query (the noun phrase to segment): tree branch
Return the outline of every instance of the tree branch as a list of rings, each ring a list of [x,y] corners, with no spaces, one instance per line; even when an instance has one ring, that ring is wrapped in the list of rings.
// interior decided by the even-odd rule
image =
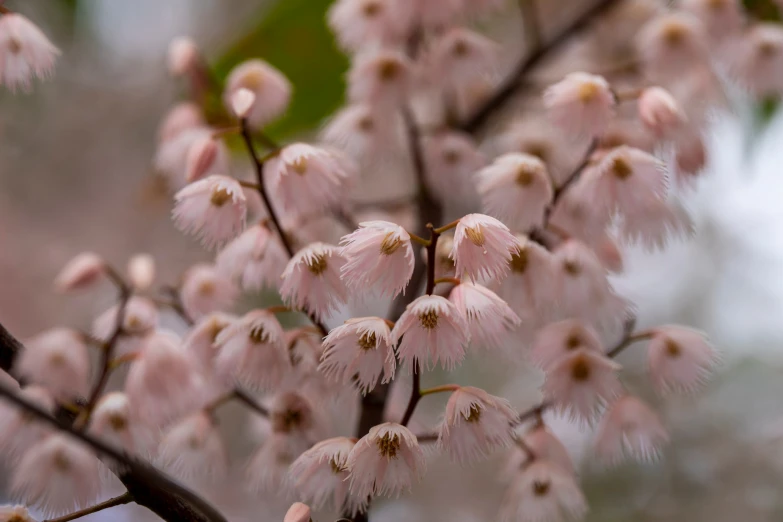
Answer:
[[[80,510],[64,516],[45,520],[42,522],[69,522],[85,516],[118,506],[130,503],[134,501],[133,496],[126,492],[126,493],[90,507]]]

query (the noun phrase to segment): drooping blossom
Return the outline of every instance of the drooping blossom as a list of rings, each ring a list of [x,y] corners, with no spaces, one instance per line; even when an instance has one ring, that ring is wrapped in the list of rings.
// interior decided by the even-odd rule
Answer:
[[[433,44],[430,57],[432,70],[428,72],[432,77],[433,82],[453,88],[465,84],[478,76],[493,72],[497,65],[497,44],[479,33],[463,28],[453,28],[442,35]]]
[[[260,224],[249,227],[239,236],[227,244],[218,254],[216,258],[216,265],[219,272],[237,282],[241,288],[247,291],[257,291],[264,288],[273,289],[278,287],[281,283],[281,276],[289,260],[288,255],[277,236],[266,225]]]
[[[409,0],[396,1],[392,0],[337,0],[330,8],[327,15],[329,25],[336,35],[342,48],[351,52],[356,52],[370,47],[391,46],[402,43],[407,36],[413,12]]]
[[[220,274],[214,265],[206,264],[197,264],[188,269],[183,276],[180,294],[183,307],[188,316],[196,320],[210,313],[220,311],[227,311],[234,305],[239,293],[238,289],[230,279]]]
[[[579,317],[589,319],[597,319],[608,310],[612,294],[611,287],[607,278],[607,272],[593,251],[582,242],[575,240],[568,240],[555,249],[552,259],[554,270],[555,292],[559,307],[566,316]]]
[[[518,239],[509,231],[508,227],[496,219],[482,214],[469,214],[460,219],[455,231],[453,247],[451,257],[455,262],[457,276],[467,273],[474,280],[479,278],[494,279],[501,279],[507,274],[512,255],[517,249]]]
[[[718,354],[707,341],[703,332],[674,324],[655,328],[647,350],[648,369],[653,382],[661,392],[685,392],[694,390],[703,384],[719,360]]]
[[[460,17],[465,14],[464,10],[467,6],[468,2],[461,0],[407,0],[414,6],[416,19],[424,28],[428,28],[434,30],[442,30],[454,22]],[[483,3],[486,0],[479,0]]]
[[[247,482],[251,490],[266,492],[279,495],[290,495],[293,488],[293,481],[288,469],[306,448],[302,448],[300,444],[296,444],[284,433],[272,433],[262,444],[258,450],[252,455],[246,469]]]
[[[530,155],[519,153],[510,153],[498,157],[493,164],[480,171],[477,175],[477,184],[484,210],[518,230],[526,230],[542,224],[545,210],[551,202],[553,197],[552,181],[549,177],[545,164],[539,159]]]
[[[676,202],[655,198],[639,204],[625,211],[619,222],[619,232],[622,239],[629,243],[638,243],[649,249],[661,248],[673,237],[679,236],[683,237],[688,235],[693,229],[693,223],[687,211]]]
[[[610,85],[603,77],[582,72],[569,73],[562,81],[547,88],[544,94],[544,104],[552,121],[568,133],[577,136],[595,137],[601,135],[614,115],[616,101]]]
[[[227,473],[228,459],[222,438],[209,413],[199,412],[188,416],[176,422],[164,433],[159,446],[158,461],[164,469],[180,479],[188,481],[197,481],[201,483],[214,484],[224,479]]]
[[[284,301],[295,308],[308,311],[320,319],[328,317],[347,301],[347,289],[344,281],[340,279],[340,273],[345,263],[345,259],[340,255],[339,247],[318,242],[311,244],[297,252],[291,259],[282,275],[282,282],[280,291]]]
[[[637,46],[646,71],[655,81],[676,79],[678,75],[686,74],[699,67],[704,67],[708,58],[705,28],[701,22],[690,14],[682,11],[673,11],[656,17],[647,23],[637,37]]]
[[[429,188],[442,200],[454,200],[468,204],[479,199],[472,178],[475,172],[485,166],[487,162],[486,156],[482,153],[474,139],[466,133],[453,131],[441,131],[425,137],[422,141],[427,180]]]
[[[567,520],[581,520],[589,509],[584,496],[576,482],[574,476],[549,461],[537,459],[523,469],[509,487],[501,504],[500,517],[503,522],[557,522]]]
[[[68,435],[56,433],[45,438],[29,449],[15,467],[11,479],[11,490],[13,495],[28,505],[35,506],[47,515],[58,515],[71,512],[91,505],[98,497],[101,491],[100,462],[92,452]]]
[[[581,190],[581,180],[585,175],[584,171],[582,177],[568,190],[563,193],[554,208],[549,220],[550,225],[567,233],[569,237],[577,239],[591,245],[606,236],[606,230],[610,223],[611,216],[603,209],[595,206],[588,196],[590,192]],[[596,166],[592,164],[585,169],[587,171],[592,169]]]
[[[343,324],[331,330],[323,341],[324,349],[321,363],[319,369],[326,377],[347,384],[355,380],[357,387],[365,394],[372,390],[380,379],[383,384],[394,378],[396,363],[388,325],[384,320],[376,317],[351,318]]]
[[[673,96],[667,91],[660,87],[650,87],[643,90],[638,99],[638,111],[639,117],[643,124],[658,137],[669,138],[685,123],[686,116]]]
[[[186,156],[185,173],[185,181],[191,183],[204,177],[213,167],[216,163],[220,152],[218,140],[214,136],[206,135],[196,140],[190,147]]]
[[[346,261],[341,270],[341,277],[349,288],[366,292],[368,288],[377,288],[382,295],[390,294],[394,297],[405,289],[413,273],[415,262],[410,236],[405,229],[396,224],[385,221],[369,221],[358,224],[360,228],[342,238],[340,254]]]
[[[197,65],[200,59],[200,52],[196,43],[190,37],[176,37],[170,43],[167,52],[167,62],[169,73],[174,77],[182,76],[192,71],[193,67]]]
[[[783,92],[783,30],[775,23],[758,23],[751,28],[733,45],[727,49],[727,60],[729,69],[733,76],[737,78],[742,85],[758,98],[778,96]]]
[[[495,285],[499,296],[521,315],[526,315],[528,310],[536,310],[539,315],[551,308],[554,296],[552,290],[554,286],[555,274],[553,261],[551,253],[543,247],[521,235],[517,235],[517,245],[511,256],[509,277],[500,284]]]
[[[61,292],[90,288],[106,274],[107,267],[104,260],[96,254],[91,252],[84,252],[79,254],[67,263],[56,277],[54,285],[57,290]]]
[[[294,502],[288,510],[285,515],[283,522],[309,522],[312,520],[310,507],[300,502]]]
[[[507,400],[489,394],[481,389],[463,385],[452,393],[446,406],[445,415],[439,430],[439,446],[447,451],[452,459],[463,464],[477,461],[486,457],[496,450],[508,447],[512,442],[512,431],[511,424],[518,415]]]
[[[159,315],[158,310],[154,302],[147,298],[135,295],[128,300],[125,308],[122,329],[123,335],[119,337],[116,343],[115,353],[122,354],[138,350],[145,337],[153,331],[158,324]],[[120,308],[118,304],[108,309],[95,319],[92,328],[92,336],[106,343],[112,337],[117,325],[117,317]]]
[[[21,14],[15,13],[7,13],[0,16],[0,82],[13,91],[20,87],[25,90],[29,89],[31,79],[35,76],[41,79],[47,78],[54,67],[55,61],[60,52],[49,40],[45,34],[32,22]]]
[[[549,324],[539,330],[535,338],[531,352],[531,358],[538,366],[547,371],[562,358],[577,350],[582,349],[599,353],[603,353],[603,347],[597,333],[592,326],[580,319],[568,319]]]
[[[599,458],[610,464],[616,464],[627,456],[641,462],[647,462],[657,459],[662,446],[668,442],[668,433],[655,412],[641,400],[628,394],[614,402],[605,414],[595,439],[595,450]]]
[[[141,290],[145,290],[149,289],[154,281],[156,272],[156,267],[154,258],[149,254],[136,254],[129,259],[127,270],[129,281],[134,289]]]
[[[177,337],[169,332],[157,331],[146,339],[139,357],[131,364],[125,384],[125,391],[132,406],[135,417],[152,425],[161,425],[203,403],[204,379],[199,373],[195,362],[190,354],[186,351]]]
[[[215,312],[200,318],[189,331],[183,342],[184,348],[191,354],[203,373],[210,374],[214,368],[214,359],[217,355],[219,351],[217,344],[216,345],[218,335],[222,330],[229,326],[237,320],[235,316],[219,312]]]
[[[567,449],[563,444],[544,424],[534,428],[523,436],[523,441],[527,448],[532,452],[536,459],[548,461],[558,466],[564,471],[573,475],[575,472],[574,464]]]
[[[21,505],[14,506],[10,505],[0,506],[0,521],[5,522],[39,522],[31,516],[26,507]]]
[[[399,424],[387,422],[373,427],[368,434],[361,438],[352,449],[347,460],[351,493],[358,498],[367,498],[371,495],[397,496],[403,491],[410,489],[413,481],[422,478],[426,465],[424,453],[420,447],[415,435],[407,428]]]
[[[633,211],[636,206],[648,204],[650,200],[663,198],[666,194],[668,183],[666,172],[661,161],[644,151],[626,146],[620,146],[608,153],[595,168],[588,169],[580,180],[579,187],[597,211],[606,213],[610,215],[616,210],[622,213]]]
[[[572,172],[574,152],[567,141],[562,139],[562,135],[546,117],[530,117],[520,121],[512,122],[507,129],[500,133],[492,140],[493,148],[500,155],[512,153],[519,153],[536,157],[546,164],[547,171],[555,185],[560,186]]]
[[[158,132],[158,138],[161,143],[173,139],[186,130],[196,128],[201,128],[205,126],[205,122],[203,113],[200,107],[192,102],[180,102],[172,107],[161,122]]]
[[[491,290],[481,285],[468,282],[463,282],[454,287],[450,294],[449,299],[456,307],[467,323],[469,329],[471,344],[482,348],[495,349],[503,347],[515,330],[522,322],[518,315],[512,310],[510,306]]]
[[[323,439],[328,426],[328,422],[324,415],[324,411],[298,391],[285,391],[275,395],[270,402],[269,415],[272,431],[276,433],[285,434],[296,447],[300,447],[302,451],[310,447],[316,442]]]
[[[336,437],[319,442],[299,456],[291,466],[290,473],[297,490],[314,508],[319,509],[327,505],[333,509],[340,511],[347,511],[353,515],[362,510],[366,507],[366,498],[351,494],[349,490],[347,461],[350,453],[357,441],[344,437]]]
[[[159,145],[154,160],[155,170],[164,177],[168,187],[174,190],[180,190],[187,186],[187,181],[190,153],[194,146],[205,141],[213,139],[214,129],[202,125],[183,129],[172,137],[163,141]],[[202,180],[210,176],[221,176],[229,171],[229,154],[225,144],[221,141],[215,141],[216,155],[201,174],[200,179]]]
[[[688,11],[701,20],[711,38],[716,42],[720,43],[733,37],[743,28],[744,20],[743,12],[740,0],[684,0],[681,4],[682,8]]]
[[[383,111],[368,103],[355,103],[337,112],[325,127],[321,136],[324,142],[345,152],[353,158],[366,161],[372,164],[378,163],[390,156],[402,145],[403,138],[400,118]]]
[[[174,223],[184,232],[195,235],[209,248],[213,248],[234,238],[244,228],[247,210],[246,198],[240,184],[235,180],[226,176],[213,175],[187,185],[175,195],[175,206],[173,212]]]
[[[355,57],[353,65],[348,74],[348,98],[353,102],[367,103],[388,108],[392,110],[399,109],[406,100],[412,84],[413,66],[408,58],[400,52],[392,50],[381,50],[367,53]]]
[[[283,329],[273,314],[263,310],[253,310],[238,320],[221,330],[218,334],[215,342],[218,352],[214,360],[215,369],[220,376],[234,380],[256,389],[266,389],[276,387],[284,373],[289,369],[290,363],[283,342]]]
[[[346,186],[352,175],[352,168],[342,160],[338,152],[301,143],[295,143],[285,147],[274,157],[266,161],[264,165],[265,180],[274,198],[287,210],[299,213],[321,210],[338,204],[343,197]]]
[[[97,437],[110,444],[127,451],[133,452],[137,451],[137,443],[134,428],[131,407],[127,394],[120,392],[110,392],[101,397],[90,416],[90,422],[88,426],[88,433]]]
[[[40,440],[51,431],[49,427],[28,415],[20,409],[6,401],[1,401],[0,406],[0,454],[11,463],[16,462],[29,448]],[[52,396],[45,388],[34,385],[22,387],[19,392],[21,396],[48,413],[53,413],[55,408],[55,402]]]
[[[391,333],[391,344],[398,346],[398,355],[401,362],[408,364],[412,370],[417,364],[430,368],[440,362],[444,369],[451,370],[463,360],[466,346],[469,340],[469,330],[466,322],[455,305],[445,298],[437,295],[424,295],[411,302],[395,325]]]
[[[455,265],[453,260],[450,256],[453,246],[453,236],[449,235],[441,235],[437,244],[435,252],[435,278],[456,277]],[[422,258],[426,259],[427,253],[426,248],[422,248]]]
[[[255,96],[252,106],[245,117],[250,127],[256,129],[260,129],[280,117],[286,110],[290,102],[292,87],[288,79],[278,70],[263,60],[257,59],[250,59],[236,66],[228,75],[224,92],[224,102],[227,108],[231,109],[233,96],[238,90],[243,88],[252,92]]]
[[[550,366],[546,374],[546,379],[542,389],[547,401],[552,401],[557,408],[567,414],[573,419],[589,423],[593,421],[603,407],[623,391],[617,375],[620,366],[600,353],[584,348],[580,348],[562,357]]]
[[[25,342],[25,348],[19,356],[16,369],[22,377],[47,388],[55,398],[62,400],[70,400],[87,395],[90,384],[90,358],[87,347],[82,336],[76,331],[66,328],[55,328],[39,334]]]

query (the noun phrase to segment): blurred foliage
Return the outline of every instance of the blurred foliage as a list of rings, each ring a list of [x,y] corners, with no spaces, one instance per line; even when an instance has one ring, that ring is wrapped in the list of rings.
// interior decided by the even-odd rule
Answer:
[[[756,19],[768,21],[781,21],[781,14],[774,0],[743,0],[743,4],[748,12],[753,15]]]
[[[267,129],[269,135],[277,139],[296,133],[310,130],[342,104],[344,88],[343,76],[348,66],[347,58],[337,49],[334,39],[325,22],[326,12],[333,0],[279,0],[272,8],[265,12],[255,27],[214,63],[214,72],[222,82],[234,66],[246,59],[260,57],[278,68],[287,76],[294,86],[294,96],[288,112],[282,119]]]

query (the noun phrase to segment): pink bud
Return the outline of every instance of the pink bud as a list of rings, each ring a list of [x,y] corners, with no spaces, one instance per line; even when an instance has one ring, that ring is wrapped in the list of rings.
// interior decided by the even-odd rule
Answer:
[[[88,349],[80,335],[75,331],[65,328],[55,328],[37,335],[26,342],[26,348],[19,357],[18,370],[20,374],[32,381],[43,385],[58,399],[69,400],[81,396],[85,396],[89,389],[90,366]]]
[[[161,124],[158,132],[160,141],[163,142],[171,139],[175,137],[185,130],[203,126],[205,122],[201,109],[196,105],[190,102],[181,102],[169,110]]]
[[[230,102],[232,110],[237,117],[241,119],[246,118],[256,99],[256,95],[250,90],[246,88],[239,88],[231,97]]]
[[[106,265],[102,258],[91,252],[85,252],[78,255],[65,265],[55,280],[55,287],[58,291],[63,292],[87,288],[91,286],[99,280],[106,270]]]
[[[188,183],[201,179],[209,170],[214,163],[218,155],[218,146],[215,139],[211,136],[203,136],[195,141],[190,147],[187,154],[186,161],[185,178]]]
[[[595,444],[596,454],[610,464],[614,464],[622,460],[626,455],[642,462],[648,462],[654,460],[658,457],[661,447],[668,441],[668,434],[655,412],[641,400],[629,395],[617,400],[606,413],[599,429]]]
[[[168,50],[168,65],[169,73],[174,76],[181,76],[189,72],[197,63],[199,59],[199,51],[197,46],[193,40],[187,37],[174,38],[170,44]]]
[[[374,52],[365,53],[357,57],[348,75],[348,97],[353,102],[363,102],[395,109],[406,99],[412,82],[412,65],[409,59],[402,53],[390,50],[383,50]]]
[[[13,91],[18,87],[28,88],[33,75],[39,78],[45,78],[51,73],[56,59],[60,52],[37,26],[21,14],[15,13],[5,13],[0,18],[0,84],[4,84]]]
[[[155,262],[153,257],[148,254],[137,254],[130,259],[128,265],[128,273],[130,281],[134,288],[141,290],[146,290],[152,285],[155,275]]]
[[[309,522],[311,519],[311,510],[307,505],[300,502],[295,502],[297,503],[292,504],[285,516],[283,522]]]
[[[672,95],[664,89],[659,87],[650,87],[643,91],[638,100],[638,112],[641,120],[652,132],[658,136],[670,136],[685,120],[685,115]]]
[[[226,311],[232,307],[238,296],[239,290],[230,279],[218,273],[214,265],[206,264],[197,264],[188,269],[184,274],[181,291],[182,305],[190,317],[196,320],[210,313],[218,311]]]
[[[290,82],[281,72],[262,60],[255,59],[244,62],[235,67],[229,74],[224,92],[224,103],[236,114],[242,114],[252,128],[260,128],[274,121],[284,113],[290,102],[292,88]],[[234,95],[242,88],[249,90],[255,96],[252,102],[245,101],[236,105]]]
[[[549,87],[543,94],[544,104],[553,122],[557,125],[573,135],[594,137],[599,135],[603,132],[614,115],[615,97],[608,82],[603,77],[581,72],[575,72],[567,75],[562,81]]]

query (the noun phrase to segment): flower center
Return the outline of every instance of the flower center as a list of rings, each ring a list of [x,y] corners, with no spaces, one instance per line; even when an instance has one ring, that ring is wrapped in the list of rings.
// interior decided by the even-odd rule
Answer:
[[[665,348],[666,354],[670,357],[675,358],[679,357],[682,353],[681,347],[677,343],[670,339],[666,339]]]
[[[124,431],[127,427],[127,419],[121,414],[116,413],[110,415],[108,419],[109,424],[112,430],[119,432],[120,431]]]
[[[687,29],[681,24],[675,22],[671,22],[663,28],[663,38],[668,45],[673,47],[680,46],[685,40],[687,33]]]
[[[375,17],[382,11],[382,7],[379,3],[374,1],[370,1],[365,3],[362,8],[362,12],[366,17],[371,18]]]
[[[210,324],[209,327],[208,335],[211,343],[214,344],[218,335],[226,326],[226,324],[219,321],[215,319],[213,319]]]
[[[455,42],[452,51],[453,55],[460,58],[464,57],[468,55],[470,51],[470,49],[468,45],[465,41],[460,39]]]
[[[775,56],[778,52],[778,46],[774,43],[770,41],[763,41],[758,44],[758,50],[761,57],[766,58],[770,58]]]
[[[137,315],[133,314],[128,316],[125,322],[126,328],[130,330],[136,330],[142,328],[142,321]]]
[[[49,363],[51,367],[56,368],[60,368],[64,366],[66,362],[65,357],[60,353],[55,353],[50,355],[49,359]]]
[[[358,120],[357,125],[358,129],[363,132],[367,132],[368,133],[373,131],[375,126],[372,118],[368,116],[362,118]]]
[[[258,344],[263,344],[269,341],[269,335],[262,326],[253,326],[250,331],[249,337],[253,343]]]
[[[516,179],[517,184],[524,187],[529,186],[533,182],[534,178],[534,174],[530,168],[526,165],[520,167],[517,174]]]
[[[433,329],[437,327],[439,318],[437,312],[434,310],[429,310],[419,315],[420,324],[423,328],[428,329]]]
[[[206,297],[214,294],[216,288],[214,281],[204,281],[199,284],[198,289],[198,293],[202,296]]]
[[[344,463],[339,462],[336,457],[332,457],[329,462],[331,469],[334,474],[340,474],[348,470]]]
[[[461,160],[461,156],[460,152],[454,149],[448,149],[443,152],[443,158],[444,162],[448,165],[456,165]]]
[[[307,266],[311,273],[317,276],[321,275],[327,268],[327,257],[323,254],[319,254],[312,259],[307,262]]]
[[[53,462],[55,469],[61,472],[67,472],[71,470],[71,463],[69,459],[64,455],[62,451],[58,451],[53,458]]]
[[[398,434],[393,434],[386,433],[375,442],[381,455],[388,458],[396,458],[401,445]]]
[[[19,54],[22,50],[22,44],[17,39],[12,37],[9,42],[9,49],[12,54]]]
[[[306,174],[308,167],[308,162],[306,157],[302,156],[298,157],[291,162],[291,167],[297,174],[302,175]]]
[[[27,519],[25,518],[20,515],[14,514],[8,520],[7,518],[8,522],[26,522]]]
[[[242,86],[252,91],[256,91],[263,85],[264,81],[264,76],[262,72],[257,70],[253,70],[245,75],[242,79]]]
[[[588,362],[584,358],[580,357],[573,364],[571,371],[571,375],[574,380],[578,382],[584,382],[590,379],[591,370]]]
[[[474,245],[479,246],[483,246],[485,242],[485,236],[482,229],[481,225],[476,225],[476,227],[466,227],[465,233],[468,238]]]
[[[230,192],[224,188],[218,188],[212,192],[210,200],[211,204],[217,207],[221,207],[232,199],[232,196]]]
[[[472,423],[476,423],[480,420],[482,413],[481,409],[477,404],[472,404],[469,411],[466,416],[466,413],[461,413],[466,422]]]
[[[377,342],[377,338],[375,332],[365,332],[358,340],[358,345],[362,350],[367,351],[375,349]]]
[[[551,485],[550,481],[540,481],[536,480],[533,484],[533,494],[538,497],[541,497],[547,495],[550,489]]]
[[[624,180],[628,178],[633,174],[633,170],[629,164],[625,159],[617,157],[613,159],[611,169],[612,173],[620,180]]]
[[[563,262],[563,267],[567,275],[573,276],[575,277],[580,275],[582,270],[581,266],[578,262],[571,260],[567,260]]]
[[[525,152],[540,159],[545,162],[549,156],[549,147],[545,143],[539,142],[532,142],[522,147],[523,152]]]
[[[381,244],[380,249],[381,253],[385,255],[391,255],[401,246],[402,242],[400,238],[396,236],[394,232],[388,232],[384,238]]]
[[[287,410],[273,414],[274,420],[273,418],[274,431],[279,432],[289,433],[301,426],[304,421],[304,415],[302,411],[297,409],[287,409]]]
[[[568,350],[572,350],[576,349],[581,346],[582,343],[581,338],[578,333],[574,331],[567,337],[565,345]]]
[[[382,61],[379,65],[378,74],[380,80],[386,82],[390,82],[396,79],[400,72],[400,66],[396,61],[389,59]]]
[[[579,99],[583,104],[587,104],[594,101],[598,97],[599,91],[599,87],[595,83],[591,82],[583,82],[579,87],[577,95]]]
[[[518,248],[512,255],[510,263],[511,268],[513,272],[518,273],[524,273],[527,269],[529,260],[527,250],[523,248]]]

